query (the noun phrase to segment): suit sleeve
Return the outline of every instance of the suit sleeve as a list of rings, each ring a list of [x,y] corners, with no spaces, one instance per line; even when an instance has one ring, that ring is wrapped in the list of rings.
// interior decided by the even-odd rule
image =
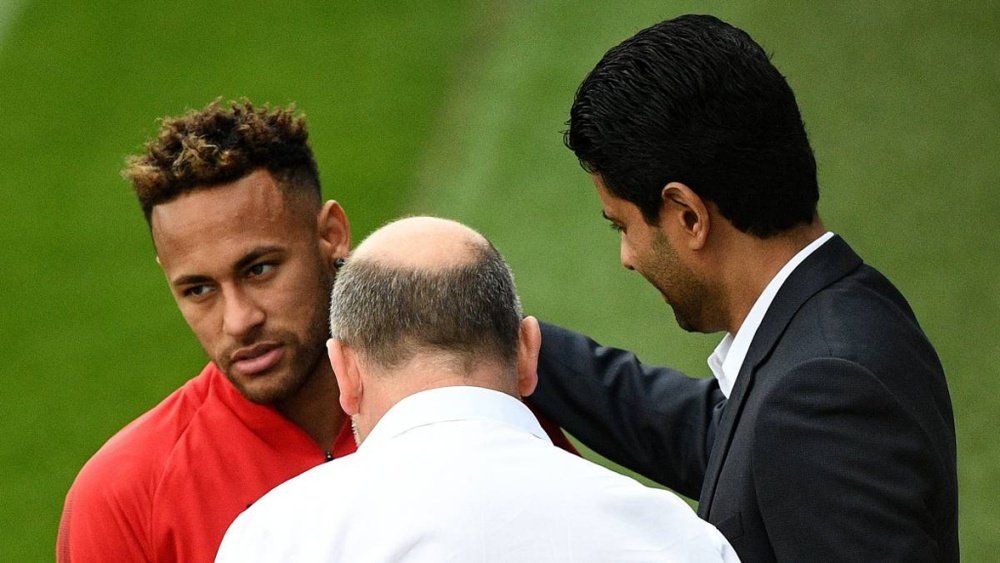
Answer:
[[[837,358],[806,361],[783,378],[781,386],[773,389],[765,396],[754,431],[752,472],[765,526],[779,561],[937,561],[944,558],[929,531],[934,529],[933,518],[946,516],[929,514],[926,499],[935,495],[933,475],[942,469],[919,424],[872,374],[858,364]]]
[[[675,370],[644,365],[630,352],[602,346],[582,335],[542,322],[542,346],[539,364],[539,382],[535,393],[527,399],[543,414],[561,425],[590,448],[609,459],[690,497],[698,498],[719,418],[725,399],[715,380],[690,378]]]
[[[153,560],[147,549],[145,519],[141,516],[149,512],[143,508],[145,496],[125,485],[134,484],[118,478],[112,467],[103,467],[106,471],[101,471],[99,460],[93,459],[81,471],[67,495],[60,522],[56,546],[56,563],[98,563],[112,561],[144,562]]]

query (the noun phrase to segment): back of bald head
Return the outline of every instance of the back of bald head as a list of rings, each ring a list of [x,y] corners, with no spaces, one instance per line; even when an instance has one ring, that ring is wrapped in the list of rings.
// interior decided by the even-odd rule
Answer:
[[[457,222],[429,217],[412,217],[390,223],[374,232],[355,250],[347,264],[340,270],[331,298],[331,335],[356,350],[365,362],[372,366],[387,370],[400,366],[419,353],[434,353],[458,362],[458,369],[470,370],[474,365],[487,362],[501,365],[513,372],[517,357],[518,334],[522,313],[510,269],[493,245],[482,235]]]

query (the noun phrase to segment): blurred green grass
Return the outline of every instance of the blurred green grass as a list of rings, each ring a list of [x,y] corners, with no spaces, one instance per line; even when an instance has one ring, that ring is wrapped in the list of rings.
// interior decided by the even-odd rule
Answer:
[[[820,208],[827,226],[845,237],[865,258],[891,278],[907,296],[946,366],[955,409],[959,452],[962,551],[968,561],[991,560],[1000,546],[1000,512],[993,501],[1000,485],[1000,446],[996,438],[999,347],[995,339],[1000,323],[1000,239],[994,226],[1000,211],[996,190],[1000,174],[1000,33],[1000,9],[992,2],[968,2],[950,6],[900,2],[791,3],[761,2],[717,5],[712,12],[746,29],[763,44],[795,89],[818,159],[822,194]],[[421,171],[411,211],[448,215],[470,223],[491,237],[512,263],[526,308],[534,314],[581,330],[603,342],[631,348],[647,361],[669,363],[695,375],[709,375],[705,359],[720,338],[681,332],[653,289],[618,265],[618,236],[605,227],[593,187],[560,139],[575,88],[606,49],[660,18],[706,9],[700,2],[630,2],[629,8],[549,1],[540,9],[528,1],[511,4],[504,30],[467,65],[487,70],[452,87],[449,104],[461,108],[446,117]]]
[[[5,438],[0,460],[3,501],[0,511],[0,561],[43,561],[51,558],[62,499],[80,466],[111,434],[198,372],[205,358],[165,288],[139,208],[118,171],[125,157],[156,131],[155,118],[206,104],[213,99],[246,96],[258,102],[296,103],[308,116],[326,194],[343,202],[359,236],[400,213],[424,141],[442,102],[453,60],[468,40],[470,7],[460,2],[437,2],[432,12],[419,3],[400,4],[387,12],[371,12],[359,4],[297,3],[295,9],[242,2],[128,3],[45,2],[25,2],[0,47],[0,148],[3,203],[0,239],[5,267],[0,269],[4,300],[0,339],[5,344],[2,412]]]
[[[634,349],[647,361],[668,362],[693,374],[708,375],[704,360],[718,338],[682,333],[654,293],[617,264],[617,237],[603,226],[590,182],[560,140],[574,88],[607,48],[658,19],[707,9],[696,2],[542,2],[510,1],[488,4],[469,2],[397,2],[380,9],[315,1],[284,8],[252,3],[22,2],[0,45],[0,289],[0,342],[5,343],[1,412],[5,447],[0,454],[0,561],[50,560],[62,497],[80,466],[111,434],[197,372],[205,360],[164,286],[138,207],[117,172],[124,157],[155,131],[154,118],[200,106],[217,97],[298,104],[309,119],[326,195],[340,200],[350,215],[356,240],[400,213],[436,213],[466,221],[491,237],[512,263],[528,311],[589,333],[600,340]],[[797,4],[766,2],[712,6],[713,12],[748,30],[769,50],[797,93],[819,162],[824,221],[902,288],[943,359],[954,401],[959,442],[962,548],[967,561],[989,560],[1000,547],[1000,510],[994,506],[1000,478],[998,347],[994,338],[1000,323],[1000,241],[996,232],[1000,93],[1000,8],[987,1],[943,5],[895,1]]]

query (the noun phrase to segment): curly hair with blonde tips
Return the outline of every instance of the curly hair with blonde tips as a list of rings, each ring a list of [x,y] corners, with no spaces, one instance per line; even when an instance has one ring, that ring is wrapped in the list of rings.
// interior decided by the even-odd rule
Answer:
[[[168,202],[185,193],[237,180],[260,168],[268,170],[285,193],[303,193],[320,202],[320,186],[317,167],[309,142],[305,120],[293,105],[286,108],[272,108],[267,104],[256,109],[249,100],[242,99],[223,106],[217,99],[201,110],[193,110],[179,117],[162,118],[159,133],[145,144],[143,153],[129,157],[121,174],[132,184],[148,223],[155,205]]]

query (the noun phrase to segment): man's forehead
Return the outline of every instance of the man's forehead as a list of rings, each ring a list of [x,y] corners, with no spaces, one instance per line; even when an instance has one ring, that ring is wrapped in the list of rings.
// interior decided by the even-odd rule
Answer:
[[[257,172],[230,183],[192,189],[167,202],[156,205],[151,211],[151,227],[155,235],[160,231],[176,232],[213,222],[228,222],[235,227],[241,221],[254,222],[275,220],[288,210],[284,195],[266,172],[264,178]]]
[[[597,189],[602,208],[602,216],[608,220],[618,220],[623,219],[622,215],[627,212],[626,204],[630,203],[625,200],[618,198],[612,194],[601,184],[597,184]]]
[[[238,261],[243,255],[258,247],[290,246],[309,237],[305,227],[311,226],[312,221],[305,221],[288,205],[280,191],[272,184],[255,182],[248,177],[235,183],[189,192],[172,201],[154,207],[151,222],[153,241],[162,264],[166,266],[196,259],[222,263]]]
[[[618,196],[611,191],[607,187],[598,174],[592,175],[602,207],[602,216],[609,221],[618,222],[628,222],[641,219],[642,212],[638,205],[628,200]]]

